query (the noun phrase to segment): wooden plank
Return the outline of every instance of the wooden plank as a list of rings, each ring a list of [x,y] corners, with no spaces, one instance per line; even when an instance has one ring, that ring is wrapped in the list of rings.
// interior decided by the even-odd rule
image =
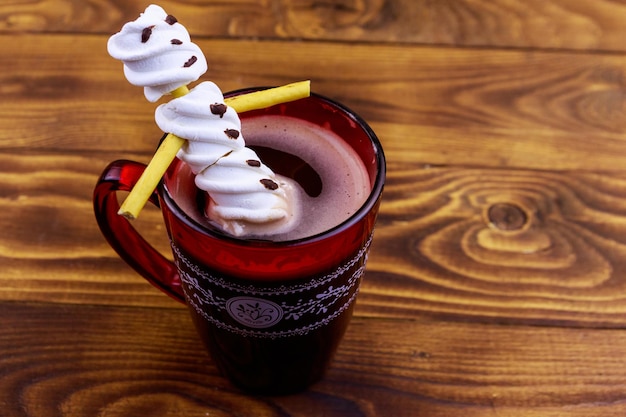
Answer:
[[[209,57],[210,69],[203,80],[212,79],[226,91],[247,86],[283,84],[303,79],[312,79],[313,90],[343,102],[365,118],[379,134],[390,160],[439,165],[443,164],[548,169],[622,170],[626,144],[623,133],[626,128],[625,91],[626,55],[594,55],[592,59],[575,53],[456,49],[385,45],[348,45],[308,42],[295,45],[286,42],[207,40],[199,43]],[[154,105],[144,100],[141,90],[128,84],[123,77],[120,64],[104,52],[105,37],[22,35],[0,37],[2,53],[14,59],[0,61],[0,93],[7,99],[0,101],[0,121],[5,128],[0,134],[0,149],[57,149],[65,152],[90,151],[144,153],[148,159],[161,135],[153,120]]]
[[[569,326],[624,327],[626,315],[626,172],[564,172],[408,165],[390,159],[388,177],[377,229],[357,310],[358,316],[415,318],[425,314],[485,321],[547,324],[555,321]],[[121,261],[103,239],[92,214],[91,194],[96,179],[112,155],[71,155],[43,154],[27,155],[0,153],[0,209],[4,215],[0,217],[0,263],[0,300],[10,300],[173,307],[177,304],[146,283]],[[170,253],[161,214],[150,206],[134,224],[164,254]]]
[[[297,39],[340,41],[416,43],[434,45],[475,46],[525,48],[624,51],[626,4],[610,0],[583,1],[556,0],[482,0],[478,1],[378,0],[351,1],[341,0],[326,2],[239,0],[224,2],[189,2],[164,0],[158,3],[188,27],[194,37],[211,37]],[[147,3],[137,0],[112,0],[86,3],[78,1],[49,0],[15,2],[0,5],[0,31],[9,33],[14,32],[96,33],[109,34],[116,32],[126,21],[134,20],[144,9]]]
[[[178,309],[140,309],[124,307],[94,309],[87,306],[4,303],[0,304],[0,402],[5,417],[29,415],[68,416],[106,415],[111,417],[148,414],[159,410],[160,415],[198,414],[250,415],[250,410],[268,416],[439,416],[463,415],[472,416],[623,416],[626,410],[623,400],[626,366],[622,359],[626,353],[626,335],[608,330],[546,328],[471,324],[420,319],[412,321],[355,319],[350,326],[332,367],[324,380],[301,394],[277,398],[246,396],[234,389],[220,376],[196,336],[186,312]]]

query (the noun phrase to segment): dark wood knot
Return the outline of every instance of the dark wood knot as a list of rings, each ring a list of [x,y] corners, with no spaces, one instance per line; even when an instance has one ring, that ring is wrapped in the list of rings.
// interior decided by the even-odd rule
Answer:
[[[490,223],[496,228],[502,230],[519,230],[527,223],[528,218],[523,209],[516,205],[508,203],[499,203],[491,206],[488,211],[488,218]]]

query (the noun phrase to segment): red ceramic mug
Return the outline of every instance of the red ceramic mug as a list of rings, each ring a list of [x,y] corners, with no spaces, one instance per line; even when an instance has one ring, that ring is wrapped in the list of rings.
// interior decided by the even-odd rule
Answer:
[[[246,118],[259,115],[284,115],[314,123],[322,129],[330,129],[354,149],[364,163],[371,185],[371,192],[359,210],[344,222],[322,233],[298,240],[277,242],[234,238],[210,227],[192,212],[197,209],[198,193],[188,166],[176,158],[149,201],[161,208],[169,237],[175,262],[170,262],[139,235],[130,222],[117,214],[119,207],[116,192],[131,190],[146,166],[132,161],[115,161],[105,169],[94,190],[94,209],[101,231],[122,259],[153,284],[169,295],[187,305],[194,323],[212,358],[222,373],[237,386],[247,391],[266,394],[282,394],[299,391],[320,379],[327,368],[349,322],[365,265],[385,179],[385,158],[379,141],[368,125],[352,111],[329,99],[313,94],[309,98],[239,115],[245,130]],[[233,95],[256,90],[247,89],[229,94]]]

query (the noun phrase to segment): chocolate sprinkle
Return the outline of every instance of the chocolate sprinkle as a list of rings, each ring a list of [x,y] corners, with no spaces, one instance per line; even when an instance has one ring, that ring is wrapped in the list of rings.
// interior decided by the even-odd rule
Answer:
[[[146,43],[148,41],[152,34],[152,30],[154,27],[155,26],[151,26],[147,27],[142,30],[142,34],[141,41],[142,43]]]
[[[261,178],[260,183],[263,184],[266,189],[271,190],[275,190],[279,188],[278,184],[274,181],[270,179],[262,179]]]
[[[192,56],[183,66],[185,68],[190,67],[197,61],[197,57],[196,56]]]
[[[261,162],[257,160],[249,159],[251,160],[246,160],[246,162],[249,166],[254,167],[259,167],[261,166]]]
[[[181,45],[183,42],[181,40],[177,39],[172,39],[171,42],[171,44],[176,45]]]
[[[225,113],[227,110],[227,106],[224,104],[220,103],[210,104],[210,109],[211,113],[215,115],[219,115],[221,119]]]
[[[171,25],[173,25],[178,22],[176,18],[173,16],[172,15],[168,15],[165,19],[165,22]]]
[[[227,129],[223,132],[231,139],[235,139],[236,140],[239,136],[240,132],[238,130],[234,129]]]

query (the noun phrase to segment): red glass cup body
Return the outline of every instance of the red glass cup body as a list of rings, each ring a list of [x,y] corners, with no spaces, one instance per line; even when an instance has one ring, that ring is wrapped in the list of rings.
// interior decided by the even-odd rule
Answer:
[[[118,204],[114,195],[117,190],[129,190],[142,172],[142,165],[128,161],[115,161],[105,170],[94,191],[96,217],[104,235],[121,257],[152,283],[170,295],[186,303],[196,328],[221,372],[240,388],[256,393],[281,394],[302,390],[319,379],[327,368],[350,320],[372,237],[385,177],[385,161],[380,143],[368,125],[350,110],[324,97],[313,95],[309,98],[240,115],[244,126],[246,118],[262,114],[291,116],[332,130],[355,150],[363,161],[370,177],[372,190],[364,205],[345,222],[320,234],[299,240],[279,242],[233,238],[207,226],[190,214],[197,192],[187,165],[178,160],[173,161],[151,202],[161,207],[175,260],[174,266],[149,246],[126,220],[116,215]],[[248,89],[230,94],[238,94],[254,90]]]

